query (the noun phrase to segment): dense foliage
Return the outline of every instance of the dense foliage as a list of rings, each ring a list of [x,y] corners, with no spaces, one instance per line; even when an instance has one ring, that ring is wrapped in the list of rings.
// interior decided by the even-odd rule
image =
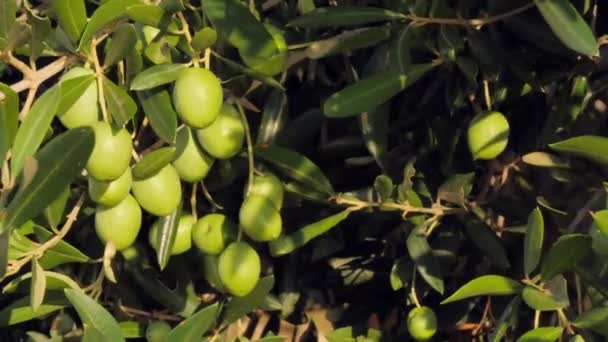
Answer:
[[[598,0],[317,0],[0,0],[0,341],[122,341],[135,338],[151,341],[394,341],[415,340],[601,341],[608,336],[608,196],[607,73],[608,5]]]

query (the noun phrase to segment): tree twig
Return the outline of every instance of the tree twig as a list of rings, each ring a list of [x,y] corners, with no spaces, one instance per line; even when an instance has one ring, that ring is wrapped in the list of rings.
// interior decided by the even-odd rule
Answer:
[[[404,15],[404,18],[410,20],[415,23],[423,25],[428,24],[440,24],[473,27],[478,27],[497,22],[519,14],[535,6],[535,2],[531,2],[523,6],[507,12],[494,16],[483,18],[468,19],[462,18],[443,18],[421,17],[413,13]]]

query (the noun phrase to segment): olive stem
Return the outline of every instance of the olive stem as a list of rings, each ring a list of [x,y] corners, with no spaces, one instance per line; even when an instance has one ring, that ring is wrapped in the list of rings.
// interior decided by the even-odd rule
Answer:
[[[467,19],[463,18],[442,18],[420,17],[413,13],[405,14],[404,18],[418,24],[424,25],[427,24],[440,24],[470,27],[479,27],[506,19],[526,11],[535,6],[535,2],[530,2],[530,3],[507,12],[494,16],[482,18]]]
[[[191,199],[190,197],[191,211],[192,215],[195,221],[198,219],[197,216],[197,183],[193,183],[192,188]]]
[[[201,188],[205,197],[214,208],[218,210],[223,210],[224,208],[216,202],[215,201],[208,190],[204,182],[205,181],[202,181],[200,182]]]
[[[563,309],[558,309],[557,312],[560,319],[568,334],[572,335],[576,334],[575,333],[570,324],[570,322],[566,316],[563,311]]]
[[[110,124],[110,118],[108,114],[103,87],[103,81],[104,73],[102,68],[100,64],[96,49],[97,49],[97,38],[93,38],[91,42],[91,56],[93,60],[97,82],[98,90],[98,95],[99,99],[98,99],[101,109],[103,117],[104,122]]]
[[[245,197],[247,197],[250,192],[253,183],[254,171],[254,167],[253,144],[252,139],[248,122],[245,112],[241,104],[237,98],[235,102],[237,106],[241,119],[243,125],[245,130],[247,147],[248,162],[249,166],[248,175],[248,181],[246,193]]]
[[[388,210],[402,211],[404,217],[410,214],[418,213],[421,214],[428,214],[439,217],[447,215],[461,214],[467,212],[461,208],[455,208],[445,207],[436,203],[430,208],[420,207],[416,207],[406,202],[402,203],[390,202],[370,202],[357,199],[345,198],[338,195],[333,198],[331,198],[336,204],[341,205],[353,206],[358,210],[369,208],[378,208]]]
[[[484,91],[484,96],[486,104],[488,111],[492,111],[492,100],[490,95],[489,82],[486,80],[483,81]]]
[[[205,50],[204,59],[204,66],[206,69],[210,69],[211,57],[211,50],[210,48],[206,48]]]
[[[189,26],[186,19],[183,14],[182,12],[178,12],[177,15],[180,20],[182,27],[182,32],[184,35],[189,45],[191,45],[192,39],[192,37],[189,30]],[[195,55],[192,59],[192,62],[195,67],[199,67],[198,57],[196,53]]]
[[[169,315],[161,313],[155,312],[150,312],[121,305],[119,303],[118,307],[120,310],[130,316],[139,316],[146,317],[152,319],[157,319],[165,321],[172,321],[177,322],[182,321],[182,318],[173,315]]]
[[[420,301],[419,301],[415,287],[416,277],[416,269],[414,268],[412,276],[412,282],[410,290],[410,295],[411,299],[414,303],[416,307],[421,307]]]
[[[534,321],[534,327],[535,329],[539,327],[540,323],[540,317],[541,311],[537,310],[535,310]]]

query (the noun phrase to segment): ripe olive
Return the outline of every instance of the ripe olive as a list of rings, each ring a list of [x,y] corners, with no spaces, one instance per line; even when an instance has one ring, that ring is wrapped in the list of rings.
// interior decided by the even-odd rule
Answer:
[[[116,205],[124,199],[128,195],[131,188],[132,178],[131,169],[127,167],[122,175],[117,180],[104,181],[100,181],[92,177],[88,177],[88,193],[92,200],[99,204],[110,206]]]
[[[142,217],[141,209],[135,199],[130,194],[118,204],[114,206],[107,206],[101,205],[97,206],[95,214],[95,226],[96,232],[101,241],[105,243],[112,241],[117,250],[124,250],[134,243],[141,227]]]
[[[176,150],[173,165],[180,179],[184,181],[193,183],[198,182],[205,178],[214,163],[214,158],[210,156],[199,147],[190,130],[188,127],[184,126],[177,132],[176,143]]]
[[[222,214],[214,214],[216,213],[206,215],[198,220],[192,227],[192,239],[196,247],[203,252],[207,254],[214,255],[221,253],[229,242],[235,238],[237,229],[236,225],[229,218]]]
[[[224,104],[221,109],[220,113],[216,120],[209,126],[203,129],[196,130],[196,136],[202,147],[212,156],[221,159],[227,159],[236,155],[241,149],[244,141],[245,131],[238,112],[233,105]]]
[[[252,239],[256,241],[270,241],[279,237],[282,230],[282,221],[279,210],[275,206],[268,198],[260,195],[252,194],[245,199],[241,206],[239,214],[239,223],[244,232]]]
[[[288,50],[286,42],[282,32],[275,26],[269,24],[265,24],[266,28],[273,38],[278,50],[278,52],[273,56],[269,58],[261,58],[256,56],[240,53],[241,58],[246,65],[253,70],[265,75],[273,76],[283,71],[286,65],[287,59],[287,50]]]
[[[79,96],[72,106],[62,113],[57,113],[57,116],[61,123],[67,128],[73,128],[83,126],[89,126],[98,121],[99,112],[98,103],[98,91],[96,82],[92,82]],[[79,77],[94,74],[92,70],[81,67],[74,67],[62,76],[60,82]]]
[[[165,216],[171,214],[180,204],[182,193],[180,180],[173,166],[167,165],[155,174],[145,179],[139,180],[135,180],[132,185],[132,190],[133,194],[143,209],[155,216]]]
[[[171,326],[167,322],[163,321],[151,321],[146,330],[146,340],[149,342],[164,342],[171,330]]]
[[[191,233],[193,224],[195,223],[193,215],[182,215],[179,220],[177,229],[175,235],[175,240],[173,246],[171,250],[171,255],[176,255],[181,254],[187,251],[191,248],[192,244],[192,235]],[[157,248],[156,243],[156,238],[160,224],[158,221],[154,223],[149,231],[149,235],[148,236],[150,245]]]
[[[129,133],[124,129],[113,129],[109,124],[99,121],[92,125],[94,132],[95,140],[95,144],[86,166],[89,175],[98,180],[113,180],[118,178],[124,173],[130,162],[132,150],[132,142]]]
[[[469,148],[474,159],[482,159],[487,160],[495,158],[504,151],[508,143],[510,127],[508,121],[502,113],[493,110],[493,112],[481,113],[475,116],[469,124],[467,135]]]
[[[189,68],[181,72],[175,83],[173,91],[173,101],[177,112],[184,123],[194,128],[203,128],[212,124],[219,115],[223,99],[223,90],[219,79],[209,70],[202,68]]]
[[[407,323],[408,331],[413,338],[419,341],[424,341],[429,339],[436,333],[437,329],[437,320],[435,314],[432,309],[423,306],[415,308],[409,312],[407,319]]]
[[[233,242],[220,255],[218,261],[218,273],[221,281],[231,295],[239,297],[245,296],[253,290],[258,282],[261,270],[261,261],[259,256],[255,250],[248,244],[244,242]]]
[[[282,207],[284,195],[284,191],[282,182],[274,175],[270,173],[268,173],[262,176],[258,176],[254,177],[252,185],[249,193],[266,197],[274,204],[277,209],[279,209]]]

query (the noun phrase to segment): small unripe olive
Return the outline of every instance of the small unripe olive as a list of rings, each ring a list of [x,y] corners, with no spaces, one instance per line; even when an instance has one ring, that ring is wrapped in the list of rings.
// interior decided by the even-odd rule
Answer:
[[[146,330],[146,340],[149,342],[164,342],[171,330],[171,326],[164,321],[152,321],[148,326]]]
[[[133,194],[143,209],[155,216],[165,216],[171,214],[180,204],[182,193],[180,180],[173,166],[167,165],[155,174],[147,178],[133,181],[132,188]]]
[[[95,138],[95,145],[87,163],[86,169],[90,176],[98,180],[113,180],[118,178],[124,173],[130,162],[132,150],[132,142],[129,133],[124,129],[113,129],[109,124],[99,121],[92,125]]]
[[[254,240],[259,242],[275,240],[280,236],[282,229],[282,220],[279,211],[269,199],[263,196],[252,194],[247,197],[242,204],[239,213],[239,223],[244,233]]]
[[[176,150],[173,165],[181,180],[192,183],[198,182],[205,178],[214,163],[214,158],[210,156],[199,147],[197,142],[194,138],[189,128],[185,126],[177,131],[176,144]]]
[[[230,293],[235,296],[240,297],[247,295],[254,289],[258,282],[261,270],[261,261],[259,256],[255,250],[248,244],[244,242],[234,242],[227,247],[220,255],[218,261],[218,271],[219,277],[222,283],[228,291]]]
[[[242,53],[240,55],[244,63],[253,70],[265,75],[273,76],[283,71],[287,62],[287,50],[288,50],[286,42],[282,32],[274,26],[269,24],[264,24],[273,38],[278,49],[277,53],[269,58],[263,58]]]
[[[118,204],[112,207],[101,205],[97,206],[95,216],[95,227],[97,235],[103,243],[113,242],[117,250],[123,250],[131,246],[136,239],[141,227],[142,217],[141,209],[135,199],[129,195]]]
[[[194,222],[194,217],[191,215],[182,215],[179,220],[177,229],[175,235],[175,240],[173,246],[171,250],[171,255],[178,255],[183,253],[187,251],[191,248],[192,244],[192,235],[191,233]],[[158,233],[159,225],[158,221],[154,223],[149,231],[148,237],[150,245],[157,248],[156,243],[156,237]]]
[[[268,173],[262,176],[258,176],[254,177],[252,185],[250,190],[250,194],[260,195],[268,198],[275,206],[278,210],[282,207],[284,195],[284,190],[282,182],[274,175],[270,173]]]
[[[434,336],[437,330],[437,320],[434,312],[430,308],[426,307],[418,307],[411,310],[408,315],[407,319],[407,323],[408,331],[413,338],[419,341],[425,341],[429,339]]]
[[[494,159],[504,151],[508,143],[510,127],[508,121],[502,113],[493,110],[493,112],[481,113],[475,116],[469,125],[467,135],[469,149],[474,159],[482,159],[487,160]]]
[[[214,255],[221,253],[229,242],[235,238],[237,227],[229,218],[222,214],[217,214],[215,213],[206,215],[199,219],[192,228],[192,239],[196,247],[203,252],[207,254]]]
[[[88,177],[88,193],[92,200],[99,204],[102,204],[108,206],[112,206],[117,204],[123,200],[130,192],[132,181],[131,169],[127,167],[122,175],[117,180],[104,181],[100,181],[92,177]]]
[[[193,67],[182,71],[176,81],[173,90],[173,101],[177,112],[183,122],[189,126],[195,128],[203,128],[212,124],[219,114],[223,99],[223,90],[219,79],[209,70],[202,68]]]
[[[72,105],[72,106],[62,113],[57,113],[57,116],[61,123],[67,128],[72,128],[91,125],[98,121],[99,114],[98,101],[98,91],[96,82],[92,82]],[[92,70],[81,67],[74,67],[62,76],[60,82],[61,82],[83,76],[95,74]]]
[[[196,130],[196,136],[202,147],[212,156],[221,159],[228,159],[234,156],[241,150],[245,136],[245,131],[238,112],[232,105],[224,104],[218,117],[211,125],[203,129]]]

